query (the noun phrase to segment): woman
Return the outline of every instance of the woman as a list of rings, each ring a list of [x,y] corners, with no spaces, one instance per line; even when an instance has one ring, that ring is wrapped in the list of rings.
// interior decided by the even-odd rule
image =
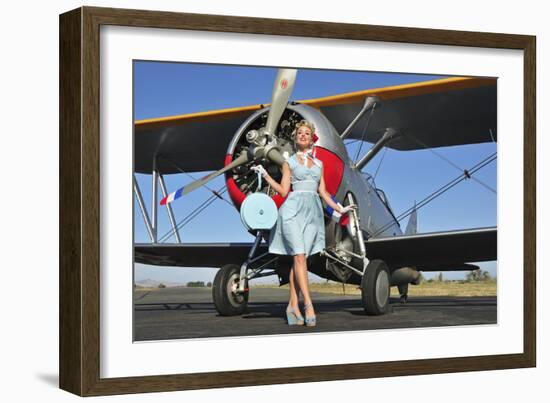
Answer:
[[[282,165],[282,178],[281,183],[276,182],[260,165],[252,168],[260,172],[270,186],[283,197],[290,193],[279,210],[277,223],[271,231],[269,239],[269,253],[293,256],[293,265],[290,270],[289,281],[290,290],[288,306],[286,312],[288,325],[297,325],[316,326],[316,318],[308,287],[308,278],[306,261],[307,257],[319,252],[325,248],[325,240],[323,210],[319,195],[333,209],[343,214],[356,207],[350,206],[343,207],[333,201],[330,195],[326,190],[323,175],[323,163],[312,156],[313,137],[315,130],[313,123],[303,120],[297,123],[293,135],[294,144],[296,152]],[[299,294],[300,290],[304,299],[305,321],[299,310]]]

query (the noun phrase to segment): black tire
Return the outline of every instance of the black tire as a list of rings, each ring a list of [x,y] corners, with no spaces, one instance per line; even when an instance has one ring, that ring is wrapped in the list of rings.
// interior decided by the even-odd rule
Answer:
[[[382,315],[388,312],[389,308],[390,284],[390,272],[386,263],[381,260],[373,260],[368,263],[361,281],[362,301],[364,309],[368,315]]]
[[[245,282],[245,292],[240,294],[235,293],[234,291],[238,286],[240,271],[240,267],[235,264],[227,264],[219,269],[214,279],[212,289],[212,294],[215,307],[218,312],[221,316],[231,316],[240,315],[245,312],[247,306],[249,293],[248,290],[248,281]]]

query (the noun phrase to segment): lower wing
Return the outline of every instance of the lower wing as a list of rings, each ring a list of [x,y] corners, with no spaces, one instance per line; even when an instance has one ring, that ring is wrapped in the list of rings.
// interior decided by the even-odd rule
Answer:
[[[202,267],[209,267],[218,268],[226,264],[232,263],[239,264],[243,263],[252,247],[253,243],[181,243],[179,244],[136,244],[134,248],[135,260],[138,263],[161,266]],[[258,252],[265,252],[267,249],[264,245],[260,245]]]
[[[497,230],[496,227],[480,228],[452,231],[439,232],[369,239],[366,243],[367,256],[370,260],[381,259],[385,261],[391,266],[397,267],[410,266],[416,266],[419,270],[430,271],[461,270],[470,270],[478,267],[470,265],[465,265],[464,262],[473,262],[492,261],[497,259]]]
[[[366,242],[367,257],[371,260],[382,259],[391,267],[414,266],[423,271],[470,270],[478,267],[464,263],[497,260],[497,227],[439,232],[370,239]],[[240,264],[245,261],[253,243],[243,243],[192,243],[170,244],[136,244],[134,250],[136,262],[145,264],[161,266],[199,267],[220,267],[229,263]],[[263,253],[267,251],[266,244],[261,244],[257,253]]]

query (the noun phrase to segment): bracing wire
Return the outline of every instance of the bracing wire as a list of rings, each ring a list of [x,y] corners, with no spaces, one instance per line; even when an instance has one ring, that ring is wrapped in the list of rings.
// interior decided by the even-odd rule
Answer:
[[[176,225],[176,230],[180,230],[182,228],[190,222],[196,217],[207,207],[215,201],[218,197],[215,193],[207,199],[198,206],[192,211],[180,220]],[[174,230],[170,229],[160,238],[158,242],[160,243],[164,242],[168,239],[174,234]],[[220,188],[216,193],[220,195],[227,190],[224,185],[224,187]]]
[[[195,181],[197,178],[185,171],[178,165],[174,162],[161,156],[159,156],[159,157],[167,162],[180,172],[186,175]],[[223,200],[231,206],[233,207],[233,204],[225,198],[220,195],[219,192],[217,192],[206,185],[207,184],[202,185],[202,186],[209,190],[213,195]]]
[[[462,175],[455,178],[429,195],[420,202],[415,204],[416,205],[406,210],[395,218],[398,223],[409,216],[415,209],[417,210],[425,206],[436,198],[440,196],[464,180],[471,178],[471,175],[495,160],[496,160],[496,152],[495,152],[478,163],[468,170],[464,170]],[[375,237],[382,233],[396,223],[392,220],[378,229],[371,237]]]
[[[379,162],[375,172],[373,176],[373,181],[375,180],[378,172],[381,166],[387,151],[387,149],[388,148],[384,147],[384,151]]]
[[[447,158],[443,155],[432,148],[428,146],[414,136],[409,133],[407,136],[411,138],[423,147],[425,148],[438,157],[445,161],[452,166],[458,170],[464,173],[464,169],[460,167]],[[472,176],[469,178],[472,179],[485,188],[495,194],[497,193],[496,190],[479,179]]]
[[[186,216],[181,219],[175,226],[178,231],[182,228],[188,224],[218,198],[225,201],[232,207],[234,205],[221,195],[226,192],[227,188],[223,186],[217,191],[205,185],[202,185],[206,188],[213,194],[202,203],[198,206]],[[174,235],[174,229],[170,229],[160,238],[158,242],[160,243],[164,242]],[[195,179],[193,176],[186,172],[180,167],[175,163],[164,158],[162,158],[176,168],[179,171],[187,175],[193,179]],[[249,188],[253,186],[257,181],[257,177],[255,177],[249,187]]]
[[[358,158],[364,142],[364,138],[367,130],[370,124],[371,119],[373,115],[374,111],[376,107],[376,104],[374,104],[372,109],[371,110],[368,118],[363,128],[361,138],[361,142],[356,154],[354,161],[357,162]]]

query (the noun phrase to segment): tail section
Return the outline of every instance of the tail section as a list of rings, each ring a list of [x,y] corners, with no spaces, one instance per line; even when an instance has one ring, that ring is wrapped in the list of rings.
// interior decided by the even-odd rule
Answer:
[[[413,235],[417,233],[417,215],[416,202],[415,205],[411,214],[405,231],[405,235]]]

